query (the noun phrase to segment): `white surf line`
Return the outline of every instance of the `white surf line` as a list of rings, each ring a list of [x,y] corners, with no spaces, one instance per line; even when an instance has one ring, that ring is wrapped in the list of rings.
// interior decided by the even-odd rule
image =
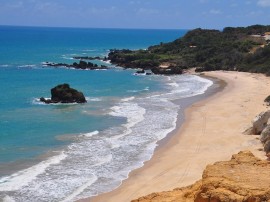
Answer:
[[[129,104],[128,106],[126,102],[121,102],[120,105],[112,107],[111,109],[113,110],[110,114],[110,115],[118,117],[123,117],[127,118],[127,123],[121,125],[127,129],[123,132],[123,133],[110,138],[111,139],[116,140],[132,133],[132,129],[131,128],[133,127],[144,120],[144,116],[146,112],[146,108],[145,110],[142,106],[141,108],[137,103],[127,103]],[[128,112],[127,110],[128,108]]]
[[[60,154],[52,157],[47,160],[40,162],[40,163],[29,168],[18,172],[9,176],[1,178],[0,179],[0,191],[13,191],[21,189],[22,187],[27,185],[32,181],[39,175],[45,172],[46,168],[47,168],[51,165],[61,163],[59,162],[63,160],[68,156],[63,152]]]
[[[93,176],[94,178],[89,180],[88,182],[81,186],[77,189],[70,195],[63,200],[59,201],[62,202],[68,202],[73,201],[74,198],[84,191],[87,187],[91,186],[94,182],[96,182],[98,178],[94,175]]]
[[[3,198],[3,202],[16,202],[13,198],[7,195]]]

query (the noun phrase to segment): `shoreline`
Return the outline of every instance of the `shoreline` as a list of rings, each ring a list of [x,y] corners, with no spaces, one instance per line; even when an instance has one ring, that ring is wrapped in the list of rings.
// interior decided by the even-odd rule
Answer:
[[[221,91],[225,88],[227,84],[222,80],[213,77],[202,75],[197,75],[195,72],[194,75],[199,76],[206,79],[210,80],[214,83],[202,94],[196,95],[192,97],[182,98],[178,99],[172,102],[174,103],[181,107],[178,111],[176,125],[175,129],[166,135],[166,137],[157,142],[157,146],[155,149],[154,153],[155,153],[159,150],[170,141],[170,140],[180,129],[183,125],[186,119],[186,110],[191,106],[194,104],[209,98],[210,97]],[[146,161],[144,164],[149,161],[151,160]]]
[[[255,116],[267,108],[263,104],[263,99],[268,95],[268,91],[260,88],[263,82],[268,84],[269,79],[265,75],[237,72],[209,72],[205,73],[206,77],[218,79],[226,83],[225,88],[197,102],[193,103],[185,109],[184,123],[179,128],[179,118],[177,121],[177,128],[164,139],[160,141],[151,160],[145,162],[143,167],[135,170],[130,173],[128,179],[124,180],[116,190],[96,196],[91,198],[79,200],[84,201],[98,202],[105,201],[130,201],[139,197],[155,192],[170,190],[179,187],[190,185],[200,178],[205,166],[216,161],[225,160],[229,159],[232,154],[244,149],[250,149],[257,157],[264,158],[264,152],[257,150],[262,146],[255,136],[243,136],[244,127],[248,127]],[[228,125],[233,125],[232,121],[235,121],[234,127],[225,127],[229,132],[224,131],[224,121],[228,121]],[[239,115],[235,113],[241,108],[247,108],[248,112],[244,110],[239,120]],[[260,92],[261,100],[257,102],[258,98],[254,95],[252,101],[250,96]],[[244,120],[244,123],[236,128],[235,124]],[[228,120],[228,116],[230,112],[237,117],[233,117]],[[227,100],[227,106],[220,102],[222,99]],[[209,113],[214,117],[207,117]],[[209,111],[206,109],[216,107]],[[220,131],[227,134],[221,135]],[[243,92],[244,89],[251,92]],[[253,105],[257,103],[257,108]],[[222,137],[213,136],[214,134]],[[233,97],[240,95],[239,97]]]
[[[76,201],[82,202],[95,201],[98,197],[115,191],[120,188],[125,181],[129,179],[133,173],[134,171],[134,173],[138,172],[145,167],[148,162],[152,159],[156,152],[165,148],[162,147],[166,146],[173,137],[182,126],[184,123],[186,119],[186,115],[185,113],[188,108],[194,104],[204,100],[212,96],[221,91],[225,88],[226,84],[224,81],[211,76],[207,76],[202,74],[198,75],[197,73],[193,72],[187,72],[187,74],[195,75],[212,81],[213,83],[204,93],[193,96],[192,97],[180,98],[173,101],[172,102],[177,105],[180,106],[177,117],[176,125],[175,129],[167,134],[166,137],[158,141],[152,157],[148,160],[143,163],[143,166],[131,171],[128,176],[128,178],[124,179],[119,186],[115,189],[109,192],[103,193],[99,195],[90,197],[88,198],[78,200]]]

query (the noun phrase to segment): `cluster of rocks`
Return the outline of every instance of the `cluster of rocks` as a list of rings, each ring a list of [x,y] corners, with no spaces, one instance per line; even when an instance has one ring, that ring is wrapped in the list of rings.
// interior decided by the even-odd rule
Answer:
[[[174,66],[170,66],[166,68],[156,67],[152,68],[151,71],[155,74],[170,75],[178,74],[182,74],[183,73],[183,69],[180,67]]]
[[[104,60],[110,60],[111,63],[124,68],[133,69],[137,69],[139,68],[143,70],[150,70],[154,74],[165,75],[169,75],[182,74],[183,72],[183,67],[177,65],[173,63],[167,67],[161,67],[161,62],[157,59],[150,57],[154,55],[152,55],[146,52],[141,50],[137,53],[128,49],[118,50],[113,49],[112,51],[111,49],[109,55],[108,53],[108,58],[104,58]]]
[[[166,68],[155,67],[150,69],[151,71],[152,72],[147,72],[145,71],[147,70],[143,69],[136,71],[135,75],[152,75],[152,73],[154,74],[165,75],[169,75],[182,74],[183,72],[183,71],[180,67],[170,66]]]
[[[82,60],[102,60],[102,58],[97,56],[96,57],[84,56],[76,56],[74,57],[73,58],[73,59]]]
[[[70,88],[69,84],[61,84],[51,89],[51,99],[46,99],[43,97],[40,98],[40,101],[46,103],[46,104],[59,103],[85,103],[87,102],[85,97],[83,93],[76,90],[77,89]]]
[[[74,56],[73,59],[80,60],[80,62],[79,63],[75,62],[73,64],[59,63],[47,62],[43,63],[44,66],[55,67],[62,67],[79,69],[84,70],[107,70],[108,68],[107,66],[103,65],[98,66],[98,65],[91,62],[87,62],[83,60],[95,60],[110,61],[111,63],[124,68],[133,69],[141,69],[136,72],[135,75],[150,75],[152,74],[167,75],[183,74],[183,70],[182,67],[171,65],[167,67],[160,67],[160,64],[152,60],[146,60],[131,62],[126,59],[124,59],[120,56],[118,54],[128,53],[132,53],[132,51],[130,50],[111,50],[111,51],[107,57],[102,58],[98,56],[94,57],[88,56]],[[151,72],[146,72],[146,70],[148,70]]]
[[[108,68],[107,66],[103,65],[99,66],[96,64],[94,64],[90,62],[80,61],[79,63],[75,62],[72,64],[60,63],[56,63],[46,62],[45,61],[44,66],[57,67],[63,67],[79,69],[84,70],[107,70]]]
[[[270,96],[268,96],[264,101],[269,107],[270,104]]]
[[[151,75],[152,73],[151,72],[147,72],[143,69],[139,70],[137,70],[134,75]]]
[[[264,146],[264,150],[269,158],[270,156],[270,110],[261,113],[255,117],[252,123],[252,127],[250,131],[250,134],[260,135],[260,139]]]

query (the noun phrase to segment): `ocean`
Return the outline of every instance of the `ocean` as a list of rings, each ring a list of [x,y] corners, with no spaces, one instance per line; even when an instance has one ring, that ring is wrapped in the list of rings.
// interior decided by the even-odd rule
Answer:
[[[202,94],[212,85],[212,81],[194,75],[162,76],[153,75],[147,76],[134,76],[135,70],[125,70],[108,63],[96,60],[91,62],[102,64],[112,67],[105,71],[93,71],[46,67],[43,62],[56,62],[71,63],[79,61],[72,58],[76,56],[107,56],[110,49],[144,49],[151,45],[172,41],[184,35],[188,30],[106,29],[26,27],[0,26],[0,89],[1,95],[0,112],[0,201],[14,201],[18,202],[33,201],[74,201],[82,198],[94,196],[117,188],[128,176],[129,172],[142,166],[144,162],[150,159],[158,142],[164,138],[175,129],[178,114],[182,108],[173,101]],[[50,89],[61,83],[68,83],[72,87],[84,93],[88,102],[84,104],[57,104],[47,105],[39,102],[39,97],[50,97]]]

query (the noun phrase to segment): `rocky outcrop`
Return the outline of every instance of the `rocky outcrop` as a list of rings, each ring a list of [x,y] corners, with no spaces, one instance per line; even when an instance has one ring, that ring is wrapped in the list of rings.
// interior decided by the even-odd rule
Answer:
[[[267,125],[262,132],[260,136],[260,139],[262,143],[264,143],[268,141],[269,139],[270,141],[270,125]]]
[[[166,68],[160,66],[161,64],[159,60],[158,61],[159,56],[157,56],[154,54],[144,50],[139,50],[138,52],[125,49],[123,50],[110,50],[110,53],[108,54],[108,58],[111,62],[111,63],[121,67],[134,69],[138,69],[139,68],[145,70],[150,70],[155,74],[169,75],[176,74],[182,74],[183,72],[182,67],[176,66],[172,61],[171,64],[174,64]]]
[[[152,68],[151,71],[155,74],[169,75],[178,74],[182,74],[183,72],[182,68],[180,67],[170,66],[166,68],[156,67]]]
[[[145,74],[146,73],[144,69],[140,69],[142,70],[138,70],[137,69],[136,74]]]
[[[46,104],[57,103],[85,103],[87,102],[83,93],[76,90],[72,88],[70,88],[69,84],[61,84],[51,89],[51,99],[40,98],[40,101],[46,103]]]
[[[264,151],[265,151],[268,158],[270,158],[270,139],[268,139],[264,144]]]
[[[260,139],[264,146],[264,151],[268,154],[266,155],[270,157],[270,125],[267,125],[264,129],[260,135]]]
[[[261,160],[256,158],[251,152],[247,151],[245,152],[241,152],[236,155],[233,155],[231,161],[214,163],[216,164],[208,166],[204,172],[203,175],[202,185],[196,197],[195,201],[204,201],[208,199],[219,201],[265,201],[270,200],[270,162]]]
[[[270,117],[270,110],[268,110],[268,111],[260,113],[258,116],[257,115],[253,121],[253,124],[252,129],[253,127],[252,133],[257,135],[260,134],[267,125],[267,123]]]
[[[265,104],[266,102],[269,107],[270,103],[270,96],[269,96],[264,100]]]
[[[270,110],[268,110],[268,111],[260,113],[258,116],[256,116],[252,123],[252,127],[246,130],[244,133],[250,135],[260,135],[260,139],[264,147],[264,151],[265,151],[267,156],[270,158]]]
[[[44,66],[55,67],[63,67],[79,69],[84,70],[106,70],[109,68],[103,65],[99,66],[96,64],[94,64],[90,62],[81,61],[78,63],[74,62],[73,64],[59,63],[54,63],[46,62],[43,64]]]
[[[101,58],[97,56],[97,57],[83,56],[77,56],[73,57],[73,59],[82,60],[100,60],[103,58]]]
[[[151,194],[132,201],[133,202],[183,202],[233,202],[270,202],[270,162],[261,160],[257,158],[249,151],[244,151],[232,156],[231,161],[218,162],[212,165],[207,166],[203,173],[202,179],[193,185],[183,188],[178,188],[171,191]]]

